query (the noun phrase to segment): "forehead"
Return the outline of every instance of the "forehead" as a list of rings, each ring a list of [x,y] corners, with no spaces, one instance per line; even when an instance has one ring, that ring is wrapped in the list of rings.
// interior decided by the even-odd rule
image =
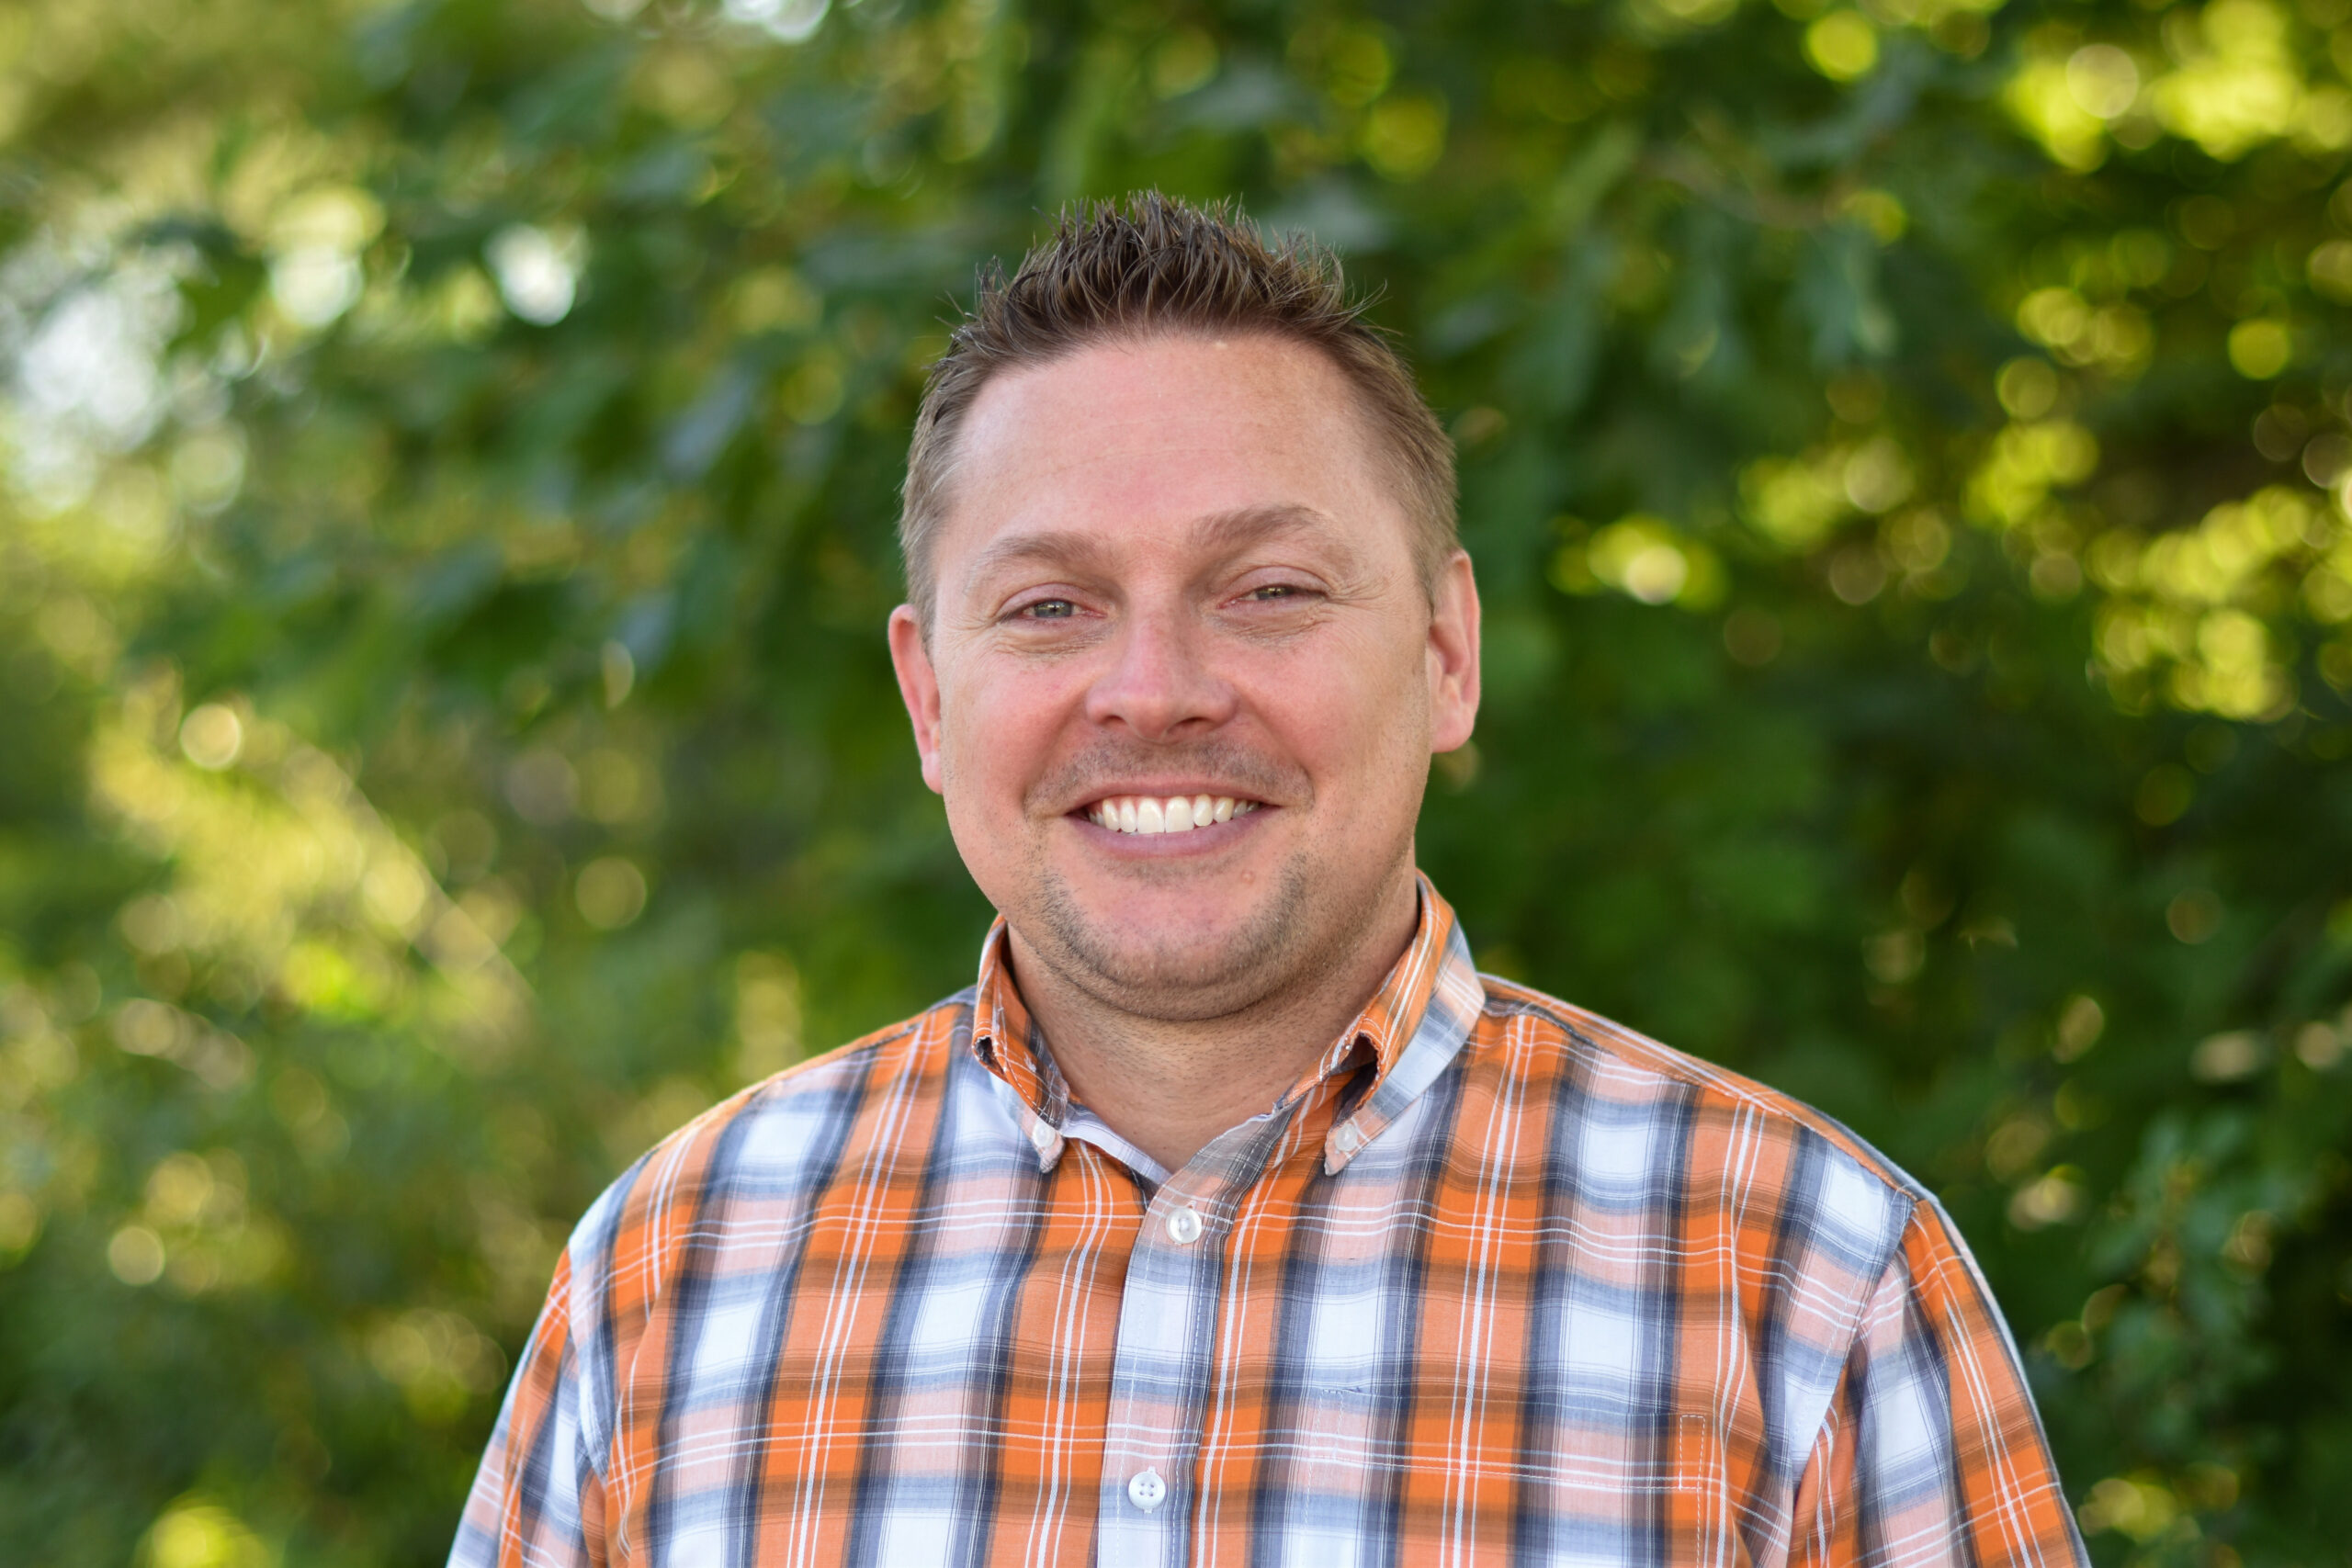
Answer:
[[[1385,466],[1375,461],[1367,421],[1352,387],[1325,355],[1309,346],[1261,337],[1185,337],[1100,345],[998,376],[976,398],[958,437],[954,479],[935,556],[944,584],[956,580],[956,563],[1007,531],[1046,529],[1170,548],[1202,518],[1280,508],[1300,508],[1345,523],[1358,546],[1407,550],[1407,524]]]

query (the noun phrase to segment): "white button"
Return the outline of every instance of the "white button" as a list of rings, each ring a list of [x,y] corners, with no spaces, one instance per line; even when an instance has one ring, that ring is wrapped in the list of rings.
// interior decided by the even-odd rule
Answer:
[[[1147,1469],[1132,1477],[1126,1488],[1131,1501],[1139,1509],[1148,1513],[1154,1510],[1167,1496],[1167,1485],[1154,1469]]]
[[[1040,1121],[1034,1123],[1030,1136],[1034,1146],[1042,1153],[1050,1149],[1055,1140],[1056,1134],[1050,1125]]]
[[[1362,1135],[1354,1124],[1351,1122],[1339,1127],[1332,1135],[1332,1145],[1342,1156],[1350,1156],[1358,1150],[1362,1142]]]
[[[1189,1245],[1198,1239],[1203,1230],[1202,1219],[1195,1210],[1188,1206],[1175,1211],[1169,1215],[1167,1223],[1168,1233],[1177,1245]]]

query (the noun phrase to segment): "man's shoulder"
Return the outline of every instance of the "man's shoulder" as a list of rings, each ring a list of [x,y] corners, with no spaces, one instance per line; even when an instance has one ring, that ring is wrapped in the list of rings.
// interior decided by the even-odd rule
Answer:
[[[658,1252],[679,1238],[664,1235],[666,1229],[702,1210],[714,1190],[747,1183],[775,1196],[789,1190],[798,1173],[820,1159],[856,1117],[860,1104],[882,1081],[940,1069],[956,1038],[968,1028],[973,994],[967,988],[915,1014],[748,1084],[673,1131],[639,1156],[605,1189],[574,1231],[572,1247],[615,1257],[649,1250]]]
[[[826,1097],[864,1080],[878,1068],[892,1064],[912,1065],[913,1058],[946,1043],[967,1029],[974,1000],[974,988],[967,987],[911,1015],[786,1067],[745,1088],[731,1099],[741,1115],[812,1097]]]
[[[1931,1198],[1921,1184],[1838,1119],[1759,1081],[1676,1048],[1600,1014],[1515,981],[1482,974],[1486,1019],[1493,1025],[1531,1029],[1541,1045],[1580,1059],[1577,1080],[1619,1118],[1673,1117],[1688,1124],[1736,1132],[1739,1140],[1814,1147],[1832,1156],[1836,1166],[1876,1188],[1902,1213]],[[1737,1156],[1737,1145],[1728,1137],[1706,1141],[1723,1157]]]
[[[740,1142],[763,1123],[776,1120],[797,1121],[842,1113],[879,1075],[895,1077],[940,1066],[948,1045],[968,1028],[974,993],[967,987],[910,1016],[784,1068],[737,1091],[664,1139],[645,1158],[651,1162],[675,1147]]]

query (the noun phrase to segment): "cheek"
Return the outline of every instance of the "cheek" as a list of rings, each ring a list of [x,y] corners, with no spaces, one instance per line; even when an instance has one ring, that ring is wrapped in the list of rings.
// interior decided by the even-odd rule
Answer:
[[[981,660],[977,668],[966,667],[942,687],[942,761],[950,778],[993,794],[996,787],[1019,787],[1023,773],[1034,771],[1053,750],[1054,738],[1081,706],[1083,687],[1062,671],[1007,667]]]
[[[1428,702],[1420,660],[1399,660],[1391,648],[1377,645],[1346,649],[1341,657],[1317,660],[1313,666],[1270,673],[1260,684],[1259,712],[1317,781],[1318,793],[1336,791],[1365,795],[1386,793],[1386,785],[1411,773],[1409,760],[1427,751]]]

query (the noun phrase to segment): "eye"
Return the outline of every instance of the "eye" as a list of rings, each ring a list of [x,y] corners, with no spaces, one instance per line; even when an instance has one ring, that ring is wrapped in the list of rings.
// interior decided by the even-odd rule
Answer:
[[[1074,603],[1066,599],[1049,598],[1025,605],[1016,612],[1016,617],[1032,620],[1055,620],[1070,618],[1077,615],[1079,609]]]
[[[1316,589],[1309,585],[1294,582],[1267,582],[1245,589],[1234,602],[1242,604],[1302,604],[1317,595]]]

